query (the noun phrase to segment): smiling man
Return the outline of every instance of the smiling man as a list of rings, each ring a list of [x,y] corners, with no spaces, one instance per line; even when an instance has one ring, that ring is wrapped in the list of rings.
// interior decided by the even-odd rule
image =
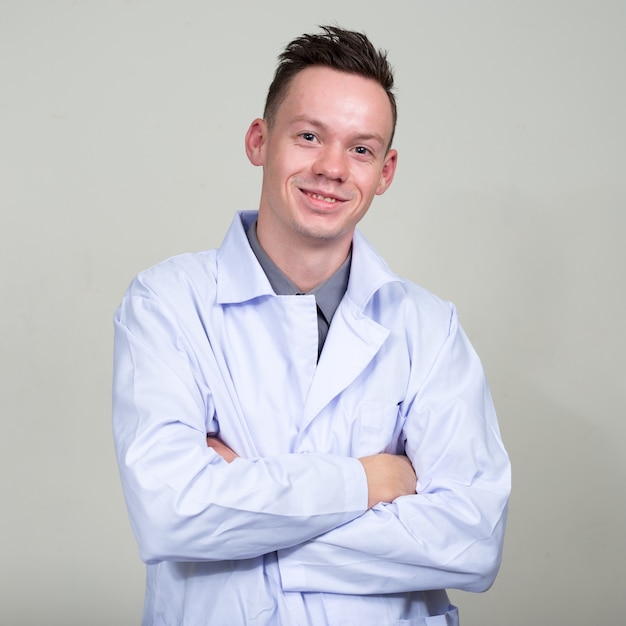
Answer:
[[[489,588],[499,568],[510,484],[510,469],[480,361],[459,325],[454,307],[392,272],[355,228],[376,195],[384,193],[393,180],[398,156],[392,145],[396,119],[393,76],[385,54],[375,49],[364,34],[326,26],[318,33],[297,38],[285,48],[268,93],[263,119],[253,120],[244,143],[251,164],[264,168],[259,210],[238,213],[220,249],[175,257],[140,274],[130,286],[116,314],[113,421],[116,450],[131,523],[148,570],[143,626],[458,624],[457,609],[449,604],[445,588],[479,591]]]

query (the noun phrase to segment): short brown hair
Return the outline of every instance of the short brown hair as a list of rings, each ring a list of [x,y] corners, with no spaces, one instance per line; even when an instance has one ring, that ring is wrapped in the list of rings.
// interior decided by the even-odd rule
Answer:
[[[273,122],[278,108],[286,96],[292,80],[300,72],[309,66],[324,66],[340,71],[360,75],[374,80],[382,86],[390,101],[393,121],[391,143],[395,130],[397,119],[397,107],[393,90],[394,80],[392,68],[387,59],[387,52],[376,49],[365,34],[340,28],[336,26],[320,26],[322,32],[315,34],[305,34],[289,42],[278,58],[278,64],[266,98],[264,117],[270,127]]]

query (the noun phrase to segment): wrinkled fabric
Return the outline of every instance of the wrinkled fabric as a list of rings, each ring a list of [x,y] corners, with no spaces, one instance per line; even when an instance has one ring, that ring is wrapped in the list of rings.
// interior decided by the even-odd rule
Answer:
[[[113,426],[117,457],[131,524],[148,571],[143,626],[266,625],[311,625],[458,624],[457,610],[449,604],[445,588],[481,591],[491,586],[500,564],[510,482],[510,468],[481,364],[460,326],[453,306],[394,274],[357,231],[353,240],[352,267],[347,292],[335,314],[319,362],[315,296],[276,296],[246,240],[245,229],[256,217],[256,212],[241,212],[235,218],[220,249],[174,257],[140,274],[131,284],[115,316]],[[418,475],[416,494],[367,509],[367,481],[358,457],[384,452],[408,454]],[[216,434],[240,456],[230,465],[206,445],[206,433]]]

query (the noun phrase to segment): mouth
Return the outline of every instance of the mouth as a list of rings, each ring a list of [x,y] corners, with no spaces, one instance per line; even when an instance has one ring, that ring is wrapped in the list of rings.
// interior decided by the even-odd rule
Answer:
[[[308,190],[306,189],[301,189],[301,191],[304,195],[317,203],[321,204],[330,205],[334,205],[343,201],[343,198],[332,195],[328,195],[322,192]]]
[[[313,193],[305,192],[308,196],[312,198],[317,200],[321,200],[328,203],[334,203],[338,200],[336,198],[328,196],[324,196],[320,194],[316,193]]]

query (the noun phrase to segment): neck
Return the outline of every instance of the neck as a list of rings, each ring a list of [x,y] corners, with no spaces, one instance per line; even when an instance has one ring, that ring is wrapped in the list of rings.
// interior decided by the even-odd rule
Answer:
[[[301,292],[307,292],[313,289],[333,275],[345,261],[349,253],[352,239],[348,238],[328,240],[321,240],[303,236],[297,238],[297,242],[276,235],[265,228],[263,220],[259,219],[257,223],[257,236],[260,244],[265,252],[278,267],[297,287]]]

